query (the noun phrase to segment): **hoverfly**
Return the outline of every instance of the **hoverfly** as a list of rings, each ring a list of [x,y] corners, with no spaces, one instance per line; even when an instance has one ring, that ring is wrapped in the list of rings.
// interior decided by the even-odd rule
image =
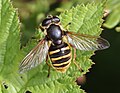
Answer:
[[[40,41],[36,47],[32,49],[28,55],[23,59],[20,65],[20,72],[23,72],[28,70],[36,66],[41,63],[45,60],[49,67],[53,67],[56,71],[64,73],[69,67],[71,63],[72,58],[71,47],[73,47],[75,49],[87,51],[94,50],[100,50],[105,49],[109,47],[109,45],[108,41],[100,37],[92,36],[90,36],[82,34],[71,32],[63,30],[60,24],[60,19],[58,17],[54,16],[48,16],[47,18],[43,20],[41,27],[41,30],[45,33],[45,37]],[[48,56],[52,64],[49,64],[47,58],[48,60]]]

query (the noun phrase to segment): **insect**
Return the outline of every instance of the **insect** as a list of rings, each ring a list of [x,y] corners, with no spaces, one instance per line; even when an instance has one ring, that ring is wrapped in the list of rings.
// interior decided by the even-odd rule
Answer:
[[[47,18],[43,20],[41,27],[41,29],[45,34],[44,38],[40,41],[36,47],[31,50],[28,54],[22,61],[20,65],[20,72],[23,72],[28,70],[32,68],[37,66],[37,65],[41,63],[45,60],[49,67],[53,67],[56,71],[64,73],[69,67],[71,63],[72,58],[72,54],[71,49],[72,48],[80,50],[88,51],[93,50],[100,50],[108,48],[110,46],[107,40],[104,39],[100,37],[95,36],[91,36],[78,33],[63,30],[62,25],[61,27],[60,19],[58,17],[54,16],[48,16]],[[50,59],[52,64],[48,63],[48,58]]]

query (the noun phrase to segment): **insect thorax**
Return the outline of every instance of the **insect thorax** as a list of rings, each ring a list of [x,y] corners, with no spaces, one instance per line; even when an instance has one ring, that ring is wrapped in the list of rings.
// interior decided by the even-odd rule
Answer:
[[[58,44],[57,45],[62,43],[62,31],[59,25],[51,24],[47,30],[47,36],[54,44]]]

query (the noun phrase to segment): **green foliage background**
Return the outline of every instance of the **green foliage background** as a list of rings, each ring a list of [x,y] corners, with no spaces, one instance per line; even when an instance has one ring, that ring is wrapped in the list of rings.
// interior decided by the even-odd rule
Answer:
[[[46,16],[50,14],[55,15],[59,15],[60,12],[64,12],[58,17],[60,17],[62,24],[64,28],[67,23],[71,22],[71,25],[67,28],[71,31],[81,32],[81,33],[93,35],[98,35],[102,32],[101,31],[100,27],[103,21],[101,18],[103,17],[103,7],[102,3],[99,3],[100,1],[95,0],[96,4],[90,2],[93,0],[70,0],[72,1],[67,0],[63,1],[55,0],[34,0],[36,1],[30,0],[13,0],[13,5],[18,8],[18,10],[14,9],[9,0],[0,0],[0,23],[1,21],[0,28],[0,92],[3,93],[23,93],[28,90],[28,91],[32,91],[34,93],[64,93],[77,93],[85,93],[80,87],[76,85],[75,81],[78,76],[81,76],[90,70],[87,70],[90,68],[93,63],[89,58],[93,55],[93,51],[86,52],[82,51],[77,51],[77,62],[79,62],[83,71],[84,72],[79,72],[77,68],[72,63],[69,70],[65,74],[61,74],[57,72],[52,69],[50,78],[47,78],[47,70],[48,68],[45,62],[39,66],[25,73],[21,74],[18,73],[18,69],[20,61],[24,58],[24,56],[38,43],[34,40],[30,40],[31,36],[37,35],[36,30],[39,24]],[[112,11],[106,20],[109,20],[107,21],[106,21],[104,26],[109,28],[113,28],[115,26],[119,23],[119,19],[117,15],[115,15],[118,19],[111,21],[111,18],[113,19],[114,16],[114,11],[118,11],[118,8],[109,7],[111,6],[111,4],[119,6],[119,2],[116,0],[116,3],[112,1],[108,0],[106,7]],[[83,3],[88,5],[83,5],[77,6],[75,5],[80,4]],[[88,1],[92,4],[87,4],[88,2]],[[18,16],[17,11],[18,13],[19,11],[19,19]],[[9,86],[6,89],[5,86]],[[69,9],[65,11],[64,10],[64,9]],[[112,15],[113,17],[108,18]],[[74,6],[76,8],[71,8]],[[20,33],[21,35],[21,40],[20,37]],[[20,51],[20,47],[22,48]],[[95,87],[93,84],[93,88]],[[88,93],[90,93],[89,90]],[[20,18],[20,23],[19,21]],[[20,31],[21,28],[21,33]],[[93,83],[92,81],[91,84]]]

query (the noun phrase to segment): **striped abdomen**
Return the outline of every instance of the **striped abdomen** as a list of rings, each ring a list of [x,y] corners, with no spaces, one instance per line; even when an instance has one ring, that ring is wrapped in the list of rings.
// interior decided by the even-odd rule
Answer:
[[[49,55],[52,62],[53,68],[54,68],[58,71],[63,72],[65,72],[69,66],[71,62],[71,57],[72,59],[71,55],[71,51],[70,48],[68,44],[64,42],[64,43],[61,44],[56,46],[57,45],[52,45],[52,43],[49,49]]]

